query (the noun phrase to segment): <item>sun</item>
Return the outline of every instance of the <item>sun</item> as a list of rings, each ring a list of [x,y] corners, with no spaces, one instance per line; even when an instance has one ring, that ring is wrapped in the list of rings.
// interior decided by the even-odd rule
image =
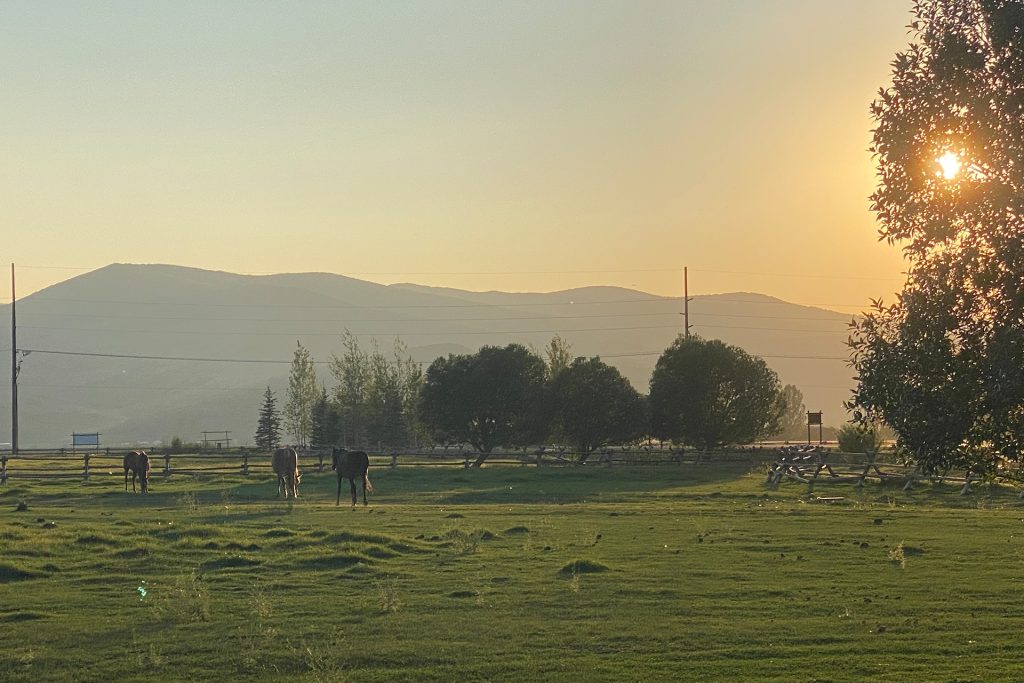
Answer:
[[[956,177],[960,171],[962,165],[960,160],[956,154],[951,151],[946,151],[937,161],[941,168],[941,174],[944,179],[950,180]]]

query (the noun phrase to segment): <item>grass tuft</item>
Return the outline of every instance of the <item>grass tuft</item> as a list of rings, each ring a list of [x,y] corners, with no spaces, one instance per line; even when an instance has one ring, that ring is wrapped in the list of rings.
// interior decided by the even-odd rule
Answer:
[[[567,575],[605,572],[611,570],[608,566],[602,563],[587,559],[575,559],[562,567],[559,571],[560,574]]]
[[[206,561],[200,564],[200,569],[205,570],[212,570],[232,568],[257,566],[262,563],[260,560],[238,556],[228,556]]]
[[[38,612],[27,610],[19,610],[4,614],[0,614],[0,623],[11,623],[27,621],[31,621],[48,618],[50,615]]]
[[[357,553],[336,553],[336,554],[314,557],[301,560],[297,563],[300,567],[314,569],[336,569],[350,567],[361,563],[372,564],[372,559],[365,554]]]
[[[44,577],[45,574],[29,570],[23,568],[12,564],[0,563],[0,583],[26,580]]]
[[[288,537],[296,535],[296,532],[286,528],[277,527],[270,529],[263,533],[263,536],[271,538]]]

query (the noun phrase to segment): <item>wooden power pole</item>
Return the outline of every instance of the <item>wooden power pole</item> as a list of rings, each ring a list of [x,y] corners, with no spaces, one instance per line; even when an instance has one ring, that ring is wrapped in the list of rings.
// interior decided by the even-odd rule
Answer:
[[[18,394],[17,390],[18,366],[18,356],[16,318],[15,264],[11,263],[11,317],[12,351],[11,382],[12,400],[11,404],[12,410],[11,439],[12,454],[17,455],[19,450],[18,435]]]
[[[688,268],[684,266],[684,338],[688,340],[690,337],[690,328],[688,306],[690,299],[688,295]]]

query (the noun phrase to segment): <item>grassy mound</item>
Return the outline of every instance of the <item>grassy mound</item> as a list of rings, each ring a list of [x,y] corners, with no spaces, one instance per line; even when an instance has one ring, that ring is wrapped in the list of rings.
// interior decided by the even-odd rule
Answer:
[[[564,565],[559,571],[559,574],[566,575],[576,574],[597,573],[608,571],[610,568],[602,563],[587,559],[576,559]]]
[[[30,571],[11,564],[0,563],[0,583],[40,578],[46,575],[39,572]]]

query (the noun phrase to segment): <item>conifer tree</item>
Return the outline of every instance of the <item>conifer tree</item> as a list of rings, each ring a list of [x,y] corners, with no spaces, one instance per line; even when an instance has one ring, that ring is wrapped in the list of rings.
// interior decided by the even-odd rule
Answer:
[[[264,395],[263,405],[260,410],[258,423],[255,438],[256,445],[265,450],[271,450],[277,447],[280,436],[281,426],[276,404],[276,397],[268,385]]]

